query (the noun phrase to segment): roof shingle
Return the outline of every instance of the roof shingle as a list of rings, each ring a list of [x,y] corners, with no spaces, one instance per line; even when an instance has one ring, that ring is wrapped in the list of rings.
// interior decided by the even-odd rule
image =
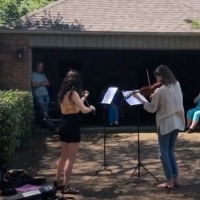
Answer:
[[[135,33],[140,32],[155,32],[159,33],[168,32],[174,33],[191,32],[200,32],[200,31],[191,29],[191,25],[183,21],[186,19],[200,20],[200,1],[198,0],[134,0],[58,0],[58,1],[28,15],[34,22],[39,21],[44,17],[44,12],[50,13],[51,17],[56,17],[60,12],[60,17],[62,18],[60,27],[65,30],[64,26],[69,25],[77,20],[72,29],[76,26],[77,30],[93,32],[130,32]]]

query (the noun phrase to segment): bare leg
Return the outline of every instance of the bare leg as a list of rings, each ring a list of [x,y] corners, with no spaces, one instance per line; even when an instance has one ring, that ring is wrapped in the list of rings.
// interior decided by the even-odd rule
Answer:
[[[60,181],[60,178],[64,168],[67,158],[67,150],[68,150],[67,148],[68,144],[64,142],[61,142],[61,149],[62,153],[61,151],[61,156],[58,161],[57,165],[56,176],[56,181]]]
[[[196,113],[196,108],[192,109],[191,109],[187,111],[187,116],[186,114],[187,122],[187,128],[189,128],[190,127],[194,117],[195,111]]]
[[[199,121],[192,121],[192,123],[190,127],[190,129],[194,129],[194,128],[198,122]]]
[[[188,133],[192,131],[191,130],[193,130],[196,125],[199,121],[200,113],[200,111],[195,111],[194,115],[193,116],[192,125],[191,123],[190,130],[188,132]]]
[[[64,173],[64,180],[63,184],[64,186],[68,186],[69,185],[69,181],[72,173],[73,165],[75,161],[78,149],[79,149],[79,143],[68,143],[67,150],[67,159],[65,164]]]

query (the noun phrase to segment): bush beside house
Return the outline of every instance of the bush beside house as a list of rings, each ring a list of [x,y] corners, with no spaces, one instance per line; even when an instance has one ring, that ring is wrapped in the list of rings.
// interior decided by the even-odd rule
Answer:
[[[3,159],[8,160],[10,157],[20,145],[21,140],[26,136],[31,135],[32,131],[34,116],[33,100],[32,93],[30,92],[22,91],[14,90],[16,91],[11,90],[9,91],[0,91],[0,155]]]

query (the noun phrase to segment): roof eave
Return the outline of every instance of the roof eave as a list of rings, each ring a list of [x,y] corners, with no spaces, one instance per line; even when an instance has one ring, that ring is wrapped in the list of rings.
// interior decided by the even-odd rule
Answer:
[[[72,31],[54,30],[14,30],[0,29],[0,34],[50,34],[52,35],[56,34],[73,35],[129,35],[148,36],[200,36],[200,31],[182,32],[124,32],[98,31]]]

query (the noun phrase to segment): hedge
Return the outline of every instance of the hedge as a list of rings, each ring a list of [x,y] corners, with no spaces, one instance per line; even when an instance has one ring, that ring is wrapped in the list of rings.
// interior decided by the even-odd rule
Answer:
[[[4,159],[4,160],[8,160],[20,145],[21,140],[26,136],[32,134],[32,130],[34,115],[33,99],[32,94],[31,92],[14,90],[10,90],[8,91],[0,91],[0,157]]]

